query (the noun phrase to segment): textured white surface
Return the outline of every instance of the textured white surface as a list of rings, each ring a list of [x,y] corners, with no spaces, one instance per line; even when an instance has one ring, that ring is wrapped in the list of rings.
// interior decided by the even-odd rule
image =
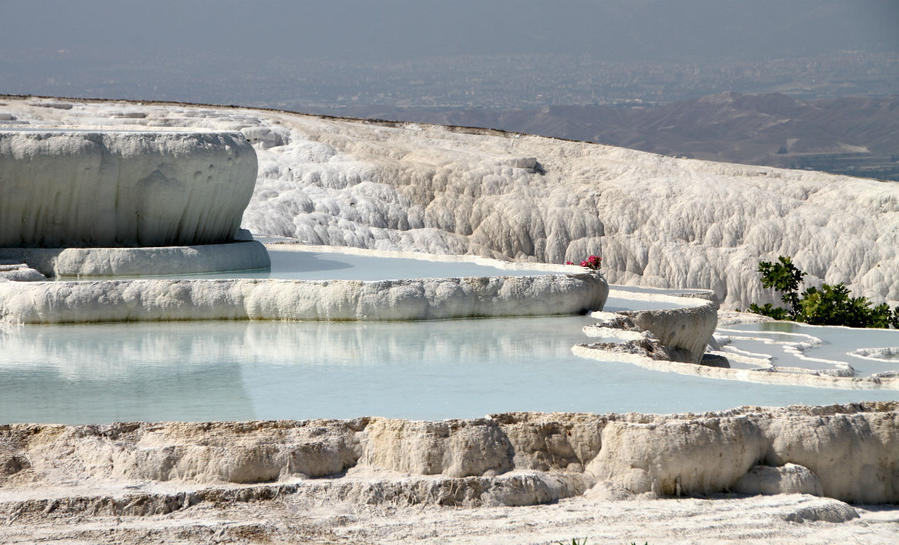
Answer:
[[[45,275],[55,277],[130,276],[144,276],[174,274],[188,274],[221,271],[232,271],[267,268],[270,263],[265,247],[256,241],[190,246],[115,248],[0,248],[0,262],[5,258],[19,259]]]
[[[378,281],[370,282],[342,280],[330,281],[230,280],[130,280],[0,283],[0,322],[25,323],[70,323],[112,321],[196,320],[229,319],[340,320],[393,320],[438,319],[483,316],[508,316],[573,314],[601,308],[608,294],[608,285],[601,275],[584,273],[579,275]]]
[[[571,348],[575,355],[604,362],[615,361],[637,365],[644,368],[664,372],[669,372],[718,379],[748,381],[768,384],[799,385],[828,388],[849,389],[899,389],[899,376],[862,377],[837,375],[824,373],[815,373],[798,369],[793,372],[786,370],[776,371],[769,368],[725,368],[674,361],[657,360],[638,354],[619,353],[590,347],[585,345],[577,345]],[[725,357],[733,357],[730,353]]]
[[[231,241],[239,228],[242,215],[251,195],[257,166],[254,150],[241,134],[201,132],[164,132],[0,130],[0,247],[39,247],[154,246],[203,244]]]
[[[887,503],[899,500],[899,414],[894,403],[823,407],[749,408],[699,415],[616,415],[509,413],[480,419],[425,422],[368,417],[351,420],[330,420],[229,423],[138,423],[97,426],[8,425],[0,428],[0,503],[20,491],[4,492],[9,486],[28,491],[75,481],[82,486],[105,482],[159,481],[257,483],[299,477],[332,477],[338,488],[367,472],[377,472],[384,483],[399,475],[437,475],[451,478],[486,477],[471,481],[456,480],[461,495],[438,499],[416,498],[420,482],[401,478],[395,495],[369,496],[371,502],[436,502],[448,505],[532,504],[579,494],[599,481],[621,489],[625,494],[704,495],[729,491],[761,462],[795,478],[790,486],[808,487],[833,498],[860,503]],[[544,472],[560,480],[557,493],[539,497],[546,480],[534,479],[529,495],[508,491],[505,497],[495,495],[504,474],[513,477],[516,472]],[[804,466],[801,475],[788,463]]]
[[[611,312],[592,312],[590,316],[599,321],[584,327],[585,334],[590,337],[613,338],[616,345],[639,340],[635,348],[641,354],[648,357],[655,348],[656,343],[661,343],[671,360],[699,364],[716,328],[718,304],[714,301],[711,293],[706,292],[685,296],[638,293],[613,289],[610,294],[614,297],[678,304],[681,308]],[[590,350],[599,353],[607,353],[616,362],[624,356],[629,357],[636,354],[590,346]],[[651,360],[658,364],[660,360]]]
[[[757,465],[750,469],[735,485],[734,491],[741,494],[809,494],[819,496],[823,493],[822,486],[817,476],[807,468],[796,464],[788,463],[781,466],[773,466]]]
[[[24,263],[5,260],[0,255],[0,280],[11,281],[44,281],[48,279],[43,274]]]
[[[421,250],[439,253],[467,253],[528,260],[576,261],[590,253],[604,254],[604,273],[614,281],[647,285],[710,287],[732,307],[770,300],[771,293],[763,293],[755,271],[756,261],[782,253],[794,255],[811,280],[842,281],[875,300],[899,301],[899,198],[898,185],[816,173],[680,160],[620,149],[533,137],[408,124],[391,126],[247,109],[216,109],[176,105],[133,105],[76,102],[67,110],[36,107],[20,99],[7,104],[16,117],[35,126],[91,127],[110,123],[134,127],[185,127],[242,131],[255,144],[260,161],[259,178],[245,223],[258,232],[293,236],[310,242],[394,250]],[[703,368],[700,374],[776,382],[787,379],[751,371]],[[789,378],[819,385],[872,387],[877,385],[849,378],[817,376]],[[150,315],[169,316],[153,303]],[[422,311],[402,311],[404,315],[423,315]],[[216,313],[177,311],[197,316]],[[660,362],[639,361],[656,369]],[[698,354],[701,341],[688,349]]]
[[[603,269],[611,283],[666,287],[712,288],[728,308],[774,300],[758,281],[757,261],[791,254],[810,282],[845,282],[855,293],[899,304],[899,184],[809,172],[678,159],[613,147],[483,131],[456,131],[442,127],[412,124],[391,126],[247,109],[218,109],[173,105],[124,105],[120,103],[74,103],[70,110],[34,107],[26,100],[10,100],[4,109],[33,125],[86,127],[114,123],[134,127],[156,126],[243,130],[255,143],[259,159],[258,181],[243,224],[255,233],[295,237],[308,243],[485,256],[549,262],[579,261],[591,253],[604,256]],[[146,115],[133,119],[116,118],[124,109]]]
[[[630,311],[622,313],[631,318],[637,326],[650,332],[671,350],[675,359],[697,363],[701,360],[708,344],[711,339],[717,324],[717,304],[707,300],[703,305],[680,309],[657,310],[651,311]]]

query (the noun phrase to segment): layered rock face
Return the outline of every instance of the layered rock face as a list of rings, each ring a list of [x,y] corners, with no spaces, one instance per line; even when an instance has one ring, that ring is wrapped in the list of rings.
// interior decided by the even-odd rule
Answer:
[[[422,503],[441,498],[449,505],[465,505],[538,503],[580,493],[593,486],[626,494],[701,495],[737,490],[749,493],[806,492],[858,503],[899,502],[899,403],[873,403],[845,406],[775,409],[747,408],[701,415],[613,415],[511,413],[482,419],[417,422],[376,418],[290,422],[122,424],[103,426],[0,425],[0,492],[80,482],[82,486],[111,482],[180,481],[194,483],[236,483],[291,482],[277,492],[351,495],[373,487],[372,482],[360,483],[357,475],[376,476],[382,493],[392,490],[383,501]],[[326,483],[299,485],[296,480],[330,477]],[[441,480],[422,480],[431,475]]]
[[[312,320],[411,320],[495,316],[523,316],[583,313],[604,306],[609,290],[606,280],[599,274],[580,274],[525,277],[462,278],[397,280],[369,282],[345,280],[325,281],[258,280],[135,280],[19,283],[9,282],[0,283],[0,322],[25,323],[72,323],[110,321],[204,320],[227,319]]]
[[[681,309],[645,311],[628,311],[620,313],[632,319],[637,328],[650,332],[665,346],[669,349],[671,358],[676,361],[684,361],[698,363],[702,358],[717,325],[717,304],[709,300],[700,305]]]
[[[52,130],[0,130],[0,247],[73,247],[194,245],[232,241],[239,228],[243,212],[253,192],[257,165],[255,151],[240,133],[208,132],[159,132]]]

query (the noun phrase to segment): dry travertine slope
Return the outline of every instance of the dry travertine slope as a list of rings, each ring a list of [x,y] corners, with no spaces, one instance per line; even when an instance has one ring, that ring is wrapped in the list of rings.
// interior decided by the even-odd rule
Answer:
[[[899,523],[895,509],[858,508],[818,494],[859,502],[896,501],[899,496],[899,407],[896,402],[845,406],[776,409],[746,408],[716,413],[665,416],[509,413],[481,419],[420,422],[372,418],[343,421],[330,420],[227,423],[129,423],[98,426],[0,425],[0,521],[0,541],[14,543],[41,540],[75,543],[233,541],[237,542],[386,543],[493,543],[497,541],[542,544],[590,534],[591,542],[714,543],[828,543],[851,540],[868,543],[893,543]],[[713,497],[658,501],[649,498],[680,493]],[[775,497],[733,495],[725,492],[779,494]]]
[[[256,233],[291,236],[309,243],[461,254],[554,262],[578,260],[591,253],[604,255],[604,271],[610,282],[665,287],[712,288],[731,307],[773,300],[761,287],[755,270],[758,260],[790,254],[812,282],[846,282],[851,289],[876,301],[899,301],[899,185],[826,174],[670,158],[632,150],[530,136],[411,124],[380,124],[257,110],[103,102],[73,102],[70,109],[46,107],[46,100],[2,98],[0,111],[9,113],[20,126],[197,127],[243,131],[257,148],[259,166],[258,183],[242,224]]]
[[[886,503],[899,501],[899,402],[822,407],[748,408],[697,415],[616,415],[508,413],[480,419],[425,422],[368,417],[359,419],[231,423],[129,423],[98,426],[68,426],[17,424],[0,426],[0,507],[42,510],[48,502],[44,488],[66,490],[63,508],[77,510],[85,508],[71,497],[101,483],[116,482],[120,486],[146,482],[215,483],[282,483],[283,492],[350,495],[363,502],[431,503],[464,506],[497,505],[531,505],[580,494],[595,484],[604,494],[705,495],[743,489],[752,493],[751,482],[766,481],[777,492],[814,492],[853,503]],[[379,485],[392,489],[389,496],[380,498],[370,482],[355,475],[380,473]],[[38,504],[16,507],[14,497],[37,496]],[[141,502],[138,512],[170,508]],[[329,476],[327,481],[307,480]]]

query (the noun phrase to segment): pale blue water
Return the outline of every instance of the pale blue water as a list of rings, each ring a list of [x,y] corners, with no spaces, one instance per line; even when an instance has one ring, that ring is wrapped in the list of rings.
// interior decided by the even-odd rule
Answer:
[[[603,308],[604,311],[613,312],[628,310],[660,310],[680,308],[684,306],[679,304],[659,301],[647,301],[627,299],[622,297],[609,296]]]
[[[343,418],[371,415],[417,419],[465,418],[506,411],[669,412],[718,410],[746,404],[764,405],[817,404],[896,399],[895,391],[847,391],[721,381],[649,371],[628,364],[599,362],[574,357],[571,346],[590,341],[580,329],[592,319],[579,316],[386,323],[280,322],[188,322],[9,327],[0,329],[0,422],[100,423],[125,420],[219,420]],[[377,280],[407,278],[548,274],[534,271],[510,271],[466,263],[448,263],[327,253],[272,250],[272,271],[191,276],[221,278],[233,277]],[[675,305],[610,297],[606,310],[671,308]],[[635,287],[623,291],[655,291]]]
[[[396,258],[321,252],[268,249],[271,262],[271,271],[229,272],[186,276],[182,275],[177,277],[194,278],[268,278],[302,280],[362,280],[367,281],[421,278],[478,277],[489,276],[529,276],[553,274],[549,272],[533,270],[508,270],[474,263],[456,262],[437,262],[420,259]]]
[[[580,332],[588,317],[528,318],[379,323],[279,322],[200,322],[11,327],[0,330],[0,422],[100,423],[125,420],[217,420],[347,418],[368,415],[422,419],[473,417],[504,411],[669,412],[717,410],[747,404],[768,405],[845,403],[853,401],[897,399],[896,391],[848,391],[722,381],[649,371],[624,363],[605,363],[573,357],[570,347],[590,340]]]
[[[809,335],[820,339],[823,343],[804,351],[804,355],[815,358],[848,362],[855,370],[858,376],[865,376],[877,373],[892,371],[899,371],[899,359],[894,363],[879,362],[856,357],[848,353],[860,348],[876,348],[899,347],[899,330],[874,329],[815,326],[786,322],[743,324],[727,327],[747,334],[777,342],[789,342],[804,341],[808,339],[786,334],[793,333]],[[804,360],[793,354],[784,352],[781,347],[756,341],[740,340],[733,343],[734,347],[755,352],[763,352],[775,355],[774,365],[803,367],[815,369],[823,369],[832,367],[822,363]],[[726,336],[733,333],[721,332]]]

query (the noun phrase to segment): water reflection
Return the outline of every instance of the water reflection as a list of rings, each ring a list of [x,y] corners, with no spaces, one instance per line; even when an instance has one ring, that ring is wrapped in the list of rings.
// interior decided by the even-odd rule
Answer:
[[[628,364],[599,362],[573,357],[570,346],[588,340],[581,331],[587,317],[528,318],[379,323],[336,322],[205,322],[9,327],[0,330],[0,422],[45,422],[78,423],[124,420],[231,420],[330,417],[345,418],[370,415],[424,419],[483,416],[488,413],[520,410],[612,412],[630,411],[661,412],[717,410],[744,404],[832,403],[896,397],[891,391],[846,391],[740,383],[648,371]]]

